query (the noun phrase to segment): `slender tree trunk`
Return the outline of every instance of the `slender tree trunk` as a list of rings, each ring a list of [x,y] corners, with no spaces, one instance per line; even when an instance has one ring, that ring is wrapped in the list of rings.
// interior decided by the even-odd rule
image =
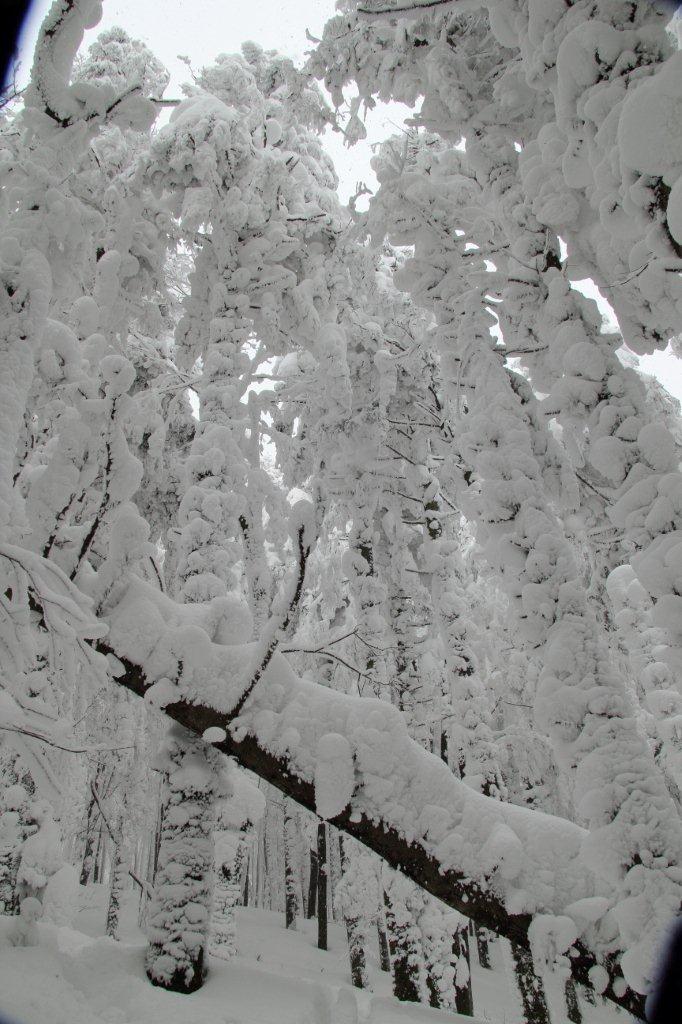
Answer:
[[[250,867],[250,862],[251,860],[250,851],[246,858],[244,877],[243,896],[243,906],[248,908],[250,892],[249,889]]]
[[[307,908],[307,918],[311,919],[316,916],[317,896],[318,869],[317,852],[311,848],[310,853],[310,867],[308,893]]]
[[[167,783],[167,778],[164,777],[159,788],[158,803],[158,809],[156,825],[154,837],[153,853],[151,883],[155,883],[158,867],[164,812],[164,805],[163,794],[164,788]]]
[[[104,852],[104,838],[101,823],[97,832],[97,839],[96,848],[94,856],[92,880],[97,884],[102,880]]]
[[[567,1015],[568,1020],[574,1024],[582,1024],[583,1019],[581,1009],[579,1004],[577,987],[573,979],[569,977],[566,981],[564,990]]]
[[[118,939],[120,904],[127,874],[126,869],[123,830],[123,819],[119,818],[115,832],[116,840],[113,846],[110,879],[110,886],[106,925],[106,935],[114,939]]]
[[[148,905],[149,900],[147,886],[140,889],[140,897],[138,909],[138,927],[143,930],[146,925]],[[149,885],[153,885],[153,872],[154,840],[150,836],[146,851],[146,869],[143,875]]]
[[[455,959],[455,1001],[457,1013],[468,1016],[473,1016],[473,997],[471,981],[470,956],[468,924],[457,930],[453,939],[453,955]]]
[[[218,858],[213,897],[211,925],[210,950],[211,954],[227,961],[236,953],[235,939],[236,935],[235,907],[239,896],[239,884],[237,870],[237,859],[229,843],[230,835],[226,844],[224,833],[218,832],[216,839]]]
[[[285,921],[287,929],[295,930],[298,907],[298,888],[294,863],[294,840],[296,829],[296,816],[292,814],[287,804],[285,804],[284,819],[284,870],[285,892]]]
[[[394,996],[401,1001],[420,1002],[421,998],[419,979],[419,954],[410,941],[409,926],[403,919],[406,910],[405,906],[400,909],[384,889],[384,901],[391,961]]]
[[[491,970],[492,968],[490,953],[490,942],[491,936],[487,929],[479,926],[474,923],[474,929],[479,963],[482,968]]]
[[[365,989],[369,988],[369,984],[366,965],[365,944],[365,931],[362,918],[354,914],[349,908],[344,908],[344,919],[348,945],[351,981],[354,987]],[[338,835],[339,850],[342,875],[350,870],[349,860],[345,850],[343,835]]]
[[[319,822],[317,829],[317,890],[318,948],[324,950],[328,950],[328,906],[327,902],[328,890],[328,878],[327,835],[325,822]]]
[[[95,818],[98,812],[94,798],[92,795],[88,807],[86,821],[86,832],[80,876],[80,885],[84,886],[88,884],[92,873],[96,839]]]
[[[442,1005],[437,983],[431,972],[427,969],[426,981],[428,994],[429,1006],[436,1009],[440,1009]]]
[[[377,928],[379,952],[380,969],[385,972],[390,972],[391,968],[389,945],[386,930],[380,918],[377,918]]]
[[[551,1024],[551,1020],[542,980],[535,970],[531,951],[515,943],[510,943],[515,979],[522,1005],[525,1024]]]

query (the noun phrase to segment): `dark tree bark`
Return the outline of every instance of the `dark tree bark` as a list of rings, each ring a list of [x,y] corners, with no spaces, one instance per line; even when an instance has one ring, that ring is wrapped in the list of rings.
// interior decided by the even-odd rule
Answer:
[[[326,822],[319,822],[317,829],[317,889],[318,949],[328,950],[328,908],[327,904],[328,888],[328,867]]]
[[[381,821],[354,814],[349,806],[333,819],[334,826],[353,836],[435,897],[521,948],[529,949],[528,930],[533,917],[529,914],[511,914],[492,886],[451,869],[444,870],[438,860],[418,844],[410,843],[391,826]],[[226,729],[226,739],[213,745],[277,788],[284,794],[312,812],[316,806],[313,780],[291,772],[287,759],[277,757],[260,745],[253,735],[231,734],[231,716],[201,704],[179,701],[164,707],[164,713],[199,736],[211,726]],[[644,1021],[644,996],[630,989],[625,982],[615,955],[601,960],[580,940],[572,948],[570,962],[572,977],[581,984],[590,986],[589,970],[599,964],[606,969],[609,979],[602,996]],[[149,686],[144,671],[123,654],[118,654],[101,641],[95,645],[102,654],[115,654],[123,669],[116,682],[142,697]]]
[[[419,979],[419,952],[413,948],[402,922],[398,921],[399,916],[388,893],[384,890],[384,902],[386,917],[388,938],[390,953],[394,996],[401,1001],[420,1002],[421,998]]]
[[[429,1004],[432,1008],[439,1009],[442,1007],[442,1003],[437,983],[431,972],[427,970],[426,982],[429,1000]]]
[[[380,969],[385,972],[390,972],[391,968],[389,944],[386,931],[382,924],[381,920],[377,919],[377,927],[379,950]]]
[[[582,986],[581,984],[580,989],[582,994],[585,1000],[588,1004],[592,1006],[596,1006],[597,1002],[594,990],[591,986]]]
[[[565,997],[567,1017],[571,1024],[582,1024],[583,1018],[579,1003],[578,996],[577,987],[572,978],[568,978],[565,983],[564,993]]]
[[[103,866],[104,852],[104,837],[101,822],[97,832],[97,838],[96,847],[94,855],[92,879],[95,884],[101,881]]]
[[[165,775],[159,788],[158,811],[154,839],[153,857],[151,882],[154,884],[157,874],[164,813],[163,791],[166,780]]]
[[[307,908],[307,918],[311,919],[316,916],[317,898],[317,889],[318,871],[317,852],[311,848],[310,853],[310,867],[308,893]]]
[[[551,1024],[547,1002],[542,981],[536,972],[530,950],[512,942],[511,949],[515,978],[522,1005],[525,1024]]]
[[[249,902],[249,888],[250,866],[250,857],[247,856],[246,860],[244,876],[243,897],[243,906],[248,908]]]
[[[87,886],[93,872],[93,865],[97,836],[97,825],[99,818],[99,809],[96,803],[94,794],[91,792],[88,803],[85,828],[86,830],[85,841],[80,876],[80,885]],[[95,770],[93,784],[96,790],[100,791],[104,769],[102,762],[98,762]]]
[[[485,969],[492,969],[490,954],[490,937],[488,930],[474,923],[474,929],[476,941],[478,957],[480,966]]]
[[[471,980],[469,938],[467,925],[457,931],[453,940],[453,954],[457,962],[461,957],[466,963],[466,983],[461,985],[455,984],[455,1000],[457,1013],[468,1016],[473,1016],[473,996]]]
[[[293,862],[293,839],[295,827],[295,821],[289,809],[285,804],[284,821],[284,863],[285,885],[285,925],[287,929],[295,930],[298,907],[298,898],[296,880],[296,875]]]

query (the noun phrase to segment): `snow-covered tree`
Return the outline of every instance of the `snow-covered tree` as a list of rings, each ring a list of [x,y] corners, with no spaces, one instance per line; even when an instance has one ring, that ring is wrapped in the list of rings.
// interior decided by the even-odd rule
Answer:
[[[579,0],[571,6],[496,2],[346,6],[329,24],[305,71],[251,43],[196,73],[163,129],[151,132],[168,75],[144,45],[111,29],[73,66],[83,34],[99,17],[97,0],[56,0],[41,31],[30,86],[0,123],[0,666],[2,678],[0,897],[7,909],[42,899],[67,858],[86,884],[109,885],[108,932],[115,936],[126,886],[150,892],[148,975],[157,984],[188,993],[201,986],[209,947],[230,956],[242,880],[292,921],[315,889],[322,947],[326,947],[326,900],[345,921],[353,982],[364,986],[368,925],[386,917],[396,993],[471,1014],[468,920],[508,941],[527,1021],[548,1017],[539,971],[559,972],[571,1021],[580,1015],[573,980],[641,1016],[658,934],[680,905],[680,494],[678,409],[620,351],[653,352],[679,334],[682,168],[668,114],[679,100],[678,62],[661,8],[615,0]],[[348,85],[358,87],[344,131],[348,142],[362,135],[361,106],[393,98],[416,108],[406,132],[375,153],[378,190],[365,213],[341,206],[320,132],[344,116],[329,110],[310,75],[324,79],[340,112]],[[148,780],[163,711],[175,721],[163,747],[161,813]],[[604,331],[596,304],[572,286],[587,277],[609,299],[616,321]],[[269,783],[257,845],[248,843],[263,803],[241,767]],[[374,865],[356,839],[388,862],[380,901]],[[307,864],[314,831],[319,862]]]

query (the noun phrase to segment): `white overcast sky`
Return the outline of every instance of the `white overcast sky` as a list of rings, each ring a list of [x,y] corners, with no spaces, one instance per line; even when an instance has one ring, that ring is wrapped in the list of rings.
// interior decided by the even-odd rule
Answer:
[[[276,49],[300,63],[312,45],[306,37],[306,29],[314,36],[319,36],[325,23],[335,12],[334,0],[180,0],[103,0],[103,17],[98,27],[86,35],[85,46],[104,28],[119,25],[131,35],[144,41],[172,74],[166,96],[179,96],[179,85],[188,78],[187,68],[178,58],[178,53],[187,56],[196,68],[209,63],[221,52],[237,52],[244,41],[251,40],[268,49]],[[339,133],[327,133],[327,145],[339,175],[341,196],[345,200],[354,192],[355,182],[363,180],[372,188],[376,182],[369,166],[373,144],[394,133],[406,111],[402,106],[379,106],[367,119],[368,138],[351,149],[345,148]],[[668,351],[639,359],[640,368],[657,376],[674,395],[682,402],[682,362]],[[21,78],[26,79],[40,23],[52,0],[35,0],[20,42]]]

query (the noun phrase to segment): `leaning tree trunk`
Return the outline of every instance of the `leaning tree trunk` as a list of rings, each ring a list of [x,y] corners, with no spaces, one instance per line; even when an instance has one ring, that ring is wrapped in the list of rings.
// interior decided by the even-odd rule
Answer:
[[[326,822],[319,822],[317,830],[317,904],[318,938],[317,945],[320,950],[328,950],[328,870]]]
[[[93,785],[97,792],[101,793],[101,784],[104,773],[104,765],[100,760],[96,766],[94,774],[91,778],[91,788],[86,815],[85,832],[85,840],[81,865],[80,879],[80,885],[84,886],[88,884],[93,873],[96,846],[98,838],[99,810],[92,789]]]
[[[542,980],[535,970],[532,955],[530,950],[516,943],[510,943],[511,954],[516,985],[520,996],[525,1024],[551,1024],[551,1020]]]
[[[350,805],[335,817],[334,826],[362,843],[431,894],[459,912],[471,916],[506,940],[526,945],[532,917],[528,914],[511,914],[499,895],[479,884],[478,878],[465,877],[444,865],[418,841],[408,842],[382,813],[357,815]],[[210,706],[182,699],[163,708],[167,715],[200,736],[209,728],[217,726],[226,731],[225,739],[214,743],[213,748],[237,759],[243,768],[251,770],[307,810],[314,812],[316,806],[314,781],[301,770],[301,774],[293,773],[287,758],[274,756],[253,734],[236,736],[229,731],[230,717]],[[644,996],[630,988],[625,981],[617,963],[599,961],[591,947],[582,940],[577,940],[571,952],[570,967],[573,977],[582,984],[590,984],[590,973],[595,966],[605,966],[608,980],[601,996],[644,1020]],[[129,659],[125,651],[98,641],[94,647],[103,654],[114,653],[125,670],[115,680],[142,697],[150,684],[143,669]],[[539,828],[543,834],[552,817],[537,810]]]
[[[206,972],[206,951],[209,929],[213,882],[213,831],[215,823],[215,795],[218,781],[216,755],[204,742],[175,725],[169,732],[167,748],[167,779],[156,882],[149,918],[149,944],[146,961],[147,974],[152,983],[175,992],[190,993],[201,987]]]

